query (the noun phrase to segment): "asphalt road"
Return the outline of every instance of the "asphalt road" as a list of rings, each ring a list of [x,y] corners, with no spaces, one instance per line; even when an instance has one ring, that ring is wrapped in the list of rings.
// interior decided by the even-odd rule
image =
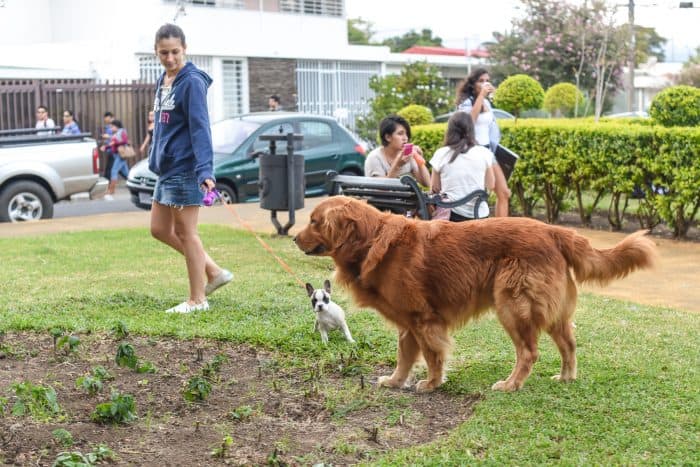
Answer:
[[[54,218],[60,218],[82,216],[86,216],[98,214],[141,211],[131,203],[129,194],[125,187],[119,187],[115,193],[113,201],[107,201],[101,198],[100,199],[90,200],[86,195],[76,195],[70,200],[58,202],[54,207]]]

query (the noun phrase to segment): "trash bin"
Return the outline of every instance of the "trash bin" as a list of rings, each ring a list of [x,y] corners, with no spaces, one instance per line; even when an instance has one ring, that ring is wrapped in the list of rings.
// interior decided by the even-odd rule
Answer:
[[[260,186],[260,207],[267,210],[288,210],[290,206],[289,180],[287,170],[287,155],[263,154],[260,158],[259,172]],[[304,208],[305,181],[304,176],[304,157],[300,155],[292,155],[293,192],[292,197],[294,210]]]
[[[270,152],[260,154],[259,169],[259,183],[260,207],[271,211],[271,220],[279,235],[287,235],[290,228],[295,224],[295,211],[304,207],[305,182],[304,175],[304,156],[293,154],[294,142],[303,140],[303,135],[290,133],[286,135],[263,135],[259,137],[261,141],[269,141]],[[276,141],[287,141],[287,155],[276,155]],[[289,215],[288,221],[283,227],[277,219],[277,211],[287,210]]]

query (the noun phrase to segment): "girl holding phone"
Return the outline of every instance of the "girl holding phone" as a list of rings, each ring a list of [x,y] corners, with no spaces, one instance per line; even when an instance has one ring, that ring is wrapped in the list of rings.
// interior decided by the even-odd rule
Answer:
[[[403,117],[393,115],[383,119],[380,123],[379,134],[382,145],[369,153],[365,162],[365,175],[372,177],[399,178],[404,175],[412,175],[422,186],[430,186],[430,175],[419,147],[409,143],[411,135],[410,125]]]

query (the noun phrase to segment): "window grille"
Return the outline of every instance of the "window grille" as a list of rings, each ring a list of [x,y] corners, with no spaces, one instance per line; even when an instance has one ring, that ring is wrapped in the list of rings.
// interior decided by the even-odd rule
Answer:
[[[244,113],[244,108],[243,83],[244,79],[243,74],[243,60],[222,60],[222,77],[223,99],[224,118],[232,117]]]
[[[140,81],[150,83],[155,83],[163,72],[163,68],[158,58],[154,55],[137,55],[139,66],[139,75]],[[204,56],[188,55],[186,58],[202,70],[211,76],[212,70],[212,58],[208,56]]]
[[[369,112],[369,100],[375,96],[369,85],[369,81],[372,76],[380,74],[380,64],[371,62],[327,61],[317,60],[297,60],[297,83],[298,109],[302,112],[332,116],[348,127],[354,129],[356,117]]]

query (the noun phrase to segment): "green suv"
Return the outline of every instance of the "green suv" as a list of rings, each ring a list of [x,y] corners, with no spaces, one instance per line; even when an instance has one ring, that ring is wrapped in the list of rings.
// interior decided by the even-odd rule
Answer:
[[[304,156],[305,196],[316,196],[326,194],[325,176],[328,171],[351,175],[363,175],[365,147],[359,139],[332,118],[307,114],[286,112],[265,112],[247,114],[214,123],[211,128],[214,153],[214,174],[217,180],[217,187],[225,202],[259,202],[259,153],[268,151],[269,143],[258,138],[263,135],[286,134],[290,132],[303,135],[303,140],[294,142],[294,153]],[[157,176],[148,169],[147,161],[143,160],[135,165],[129,173],[127,184],[133,204],[141,208],[149,210]],[[277,142],[276,154],[287,154],[287,142]]]

